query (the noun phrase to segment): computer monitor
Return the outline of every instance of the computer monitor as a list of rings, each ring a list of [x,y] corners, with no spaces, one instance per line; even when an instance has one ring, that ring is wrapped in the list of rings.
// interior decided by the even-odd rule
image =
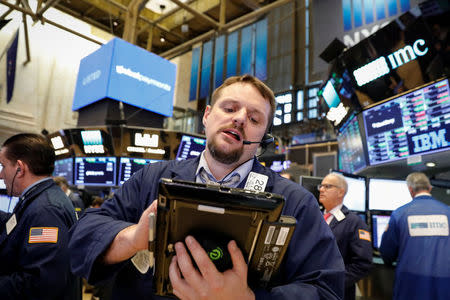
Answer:
[[[8,195],[4,194],[0,194],[0,210],[4,212],[12,212],[19,200],[19,197],[11,197]]]
[[[341,171],[353,174],[367,167],[366,157],[363,146],[363,142],[357,116],[355,115],[350,117],[339,130],[337,137],[339,153],[338,151],[338,167]]]
[[[176,156],[176,160],[183,160],[199,156],[206,146],[206,140],[207,139],[194,136],[187,135],[183,135],[181,139],[180,145]]]
[[[75,185],[100,186],[116,186],[116,157],[75,157]]]
[[[322,183],[323,177],[304,176],[300,176],[299,183],[302,186],[307,190],[312,193],[317,200],[318,202],[319,196],[319,192],[317,186]],[[324,206],[322,206],[319,201],[319,206],[322,210]]]
[[[369,210],[377,210],[392,211],[406,204],[412,200],[412,198],[407,187],[406,182],[403,180],[383,179],[371,178],[369,180]]]
[[[52,175],[55,176],[60,176],[65,177],[69,185],[73,185],[73,158],[68,158],[64,159],[56,160],[54,166],[55,166],[54,171]]]
[[[118,184],[121,185],[126,181],[136,172],[142,168],[146,165],[152,163],[158,162],[161,160],[147,159],[139,158],[121,157],[120,159]]]
[[[6,187],[5,183],[3,179],[0,179],[0,189],[6,189]]]
[[[336,173],[342,174],[345,178],[348,185],[348,190],[344,198],[343,203],[349,210],[353,211],[362,212],[366,212],[366,178],[361,176],[354,175],[346,173],[333,171]]]
[[[378,215],[374,214],[370,217],[372,217],[372,235],[373,247],[378,250],[380,246],[382,238],[382,236],[386,229],[389,223],[390,217],[389,215]]]

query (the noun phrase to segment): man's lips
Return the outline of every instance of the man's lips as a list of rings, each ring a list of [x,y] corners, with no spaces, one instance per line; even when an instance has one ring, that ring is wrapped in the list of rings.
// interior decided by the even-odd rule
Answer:
[[[238,130],[234,129],[231,129],[227,128],[227,129],[222,130],[223,133],[237,141],[241,141],[243,138],[242,139],[242,135]]]

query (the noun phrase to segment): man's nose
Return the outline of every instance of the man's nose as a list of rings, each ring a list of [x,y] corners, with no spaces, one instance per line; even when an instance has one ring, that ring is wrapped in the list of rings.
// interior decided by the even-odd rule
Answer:
[[[247,115],[246,111],[243,107],[242,109],[236,111],[234,115],[233,116],[233,122],[236,126],[240,127],[244,127],[245,123],[246,123]]]

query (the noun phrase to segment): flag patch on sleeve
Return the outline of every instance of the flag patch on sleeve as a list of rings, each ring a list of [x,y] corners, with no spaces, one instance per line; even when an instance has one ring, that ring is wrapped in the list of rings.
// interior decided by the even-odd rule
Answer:
[[[359,234],[359,239],[361,239],[366,240],[370,242],[371,241],[371,237],[369,232],[365,230],[360,229],[358,230]]]
[[[56,227],[31,227],[30,230],[28,243],[56,243],[58,239],[58,228]]]

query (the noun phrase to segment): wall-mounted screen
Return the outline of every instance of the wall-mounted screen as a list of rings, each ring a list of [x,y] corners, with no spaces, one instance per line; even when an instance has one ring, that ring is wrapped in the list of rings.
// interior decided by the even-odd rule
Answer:
[[[112,186],[116,185],[116,157],[75,157],[75,184],[78,185],[103,186]]]
[[[4,194],[0,194],[0,210],[4,212],[12,212],[19,200],[19,197],[12,197],[12,198],[8,195]]]
[[[176,156],[176,160],[183,160],[199,156],[206,146],[206,139],[193,136],[185,135],[183,135],[181,139],[180,145]]]
[[[362,138],[358,122],[357,116],[355,115],[347,120],[347,122],[339,129],[339,133],[337,136],[339,151],[338,161],[339,163],[339,170],[349,173],[355,173],[367,167],[366,157],[364,151]]]
[[[348,174],[339,172],[335,172],[342,174],[345,178],[348,185],[348,190],[344,198],[343,203],[349,210],[360,212],[366,212],[366,178],[364,177]]]
[[[153,163],[160,161],[160,160],[137,158],[121,157],[120,159],[119,172],[119,178],[118,182],[120,186],[121,185],[126,181],[136,172],[148,164]]]
[[[68,182],[69,185],[73,185],[73,158],[66,158],[68,159],[64,159],[56,160],[54,165],[55,167],[52,176],[60,176],[65,177]]]
[[[389,223],[390,217],[391,216],[385,215],[372,215],[372,236],[373,246],[375,249],[379,249],[381,242],[382,236],[386,229]]]
[[[445,79],[428,85],[363,111],[363,115],[370,166],[405,158],[411,155],[430,153],[450,149],[450,97],[449,80]]]
[[[403,180],[381,179],[371,178],[369,180],[369,197],[368,201],[369,205],[369,210],[377,210],[392,211],[410,202],[412,198],[407,187],[406,182]]]

